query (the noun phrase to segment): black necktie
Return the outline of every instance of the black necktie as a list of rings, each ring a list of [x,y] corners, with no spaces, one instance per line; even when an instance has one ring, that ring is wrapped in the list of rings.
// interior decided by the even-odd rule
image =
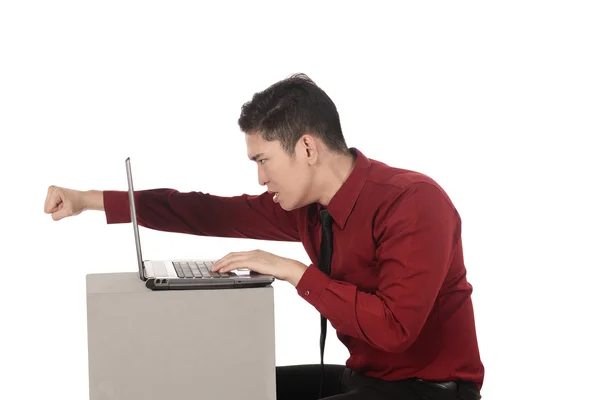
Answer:
[[[333,218],[326,209],[320,210],[320,216],[322,227],[322,235],[320,247],[319,269],[328,275],[330,274],[331,260],[333,248],[332,233],[332,226]],[[321,314],[321,329],[320,344],[321,366],[321,380],[319,394],[319,398],[321,398],[323,393],[324,369],[324,351],[327,326],[327,319]]]

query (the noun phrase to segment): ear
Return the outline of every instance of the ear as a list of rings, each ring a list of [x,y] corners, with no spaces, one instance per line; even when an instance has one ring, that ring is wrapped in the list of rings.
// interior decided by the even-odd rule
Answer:
[[[303,152],[310,166],[316,163],[318,157],[317,144],[316,140],[311,134],[307,134],[302,136],[300,140]]]

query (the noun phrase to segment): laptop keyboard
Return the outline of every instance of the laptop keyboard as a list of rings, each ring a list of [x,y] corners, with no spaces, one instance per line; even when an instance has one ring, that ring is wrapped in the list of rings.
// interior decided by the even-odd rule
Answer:
[[[173,262],[174,268],[179,278],[227,278],[236,275],[232,273],[225,273],[211,272],[210,269],[214,263],[212,262],[190,261],[181,261],[177,262]]]

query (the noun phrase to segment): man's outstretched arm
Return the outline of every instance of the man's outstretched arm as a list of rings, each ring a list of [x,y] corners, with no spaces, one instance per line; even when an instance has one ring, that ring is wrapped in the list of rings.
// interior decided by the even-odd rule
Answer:
[[[173,189],[151,189],[134,192],[138,223],[147,228],[164,231],[208,236],[288,241],[299,241],[296,212],[288,212],[272,201],[272,196],[266,192],[261,195],[242,195],[231,197],[222,197],[200,192],[189,192],[183,193]],[[107,224],[126,223],[131,221],[128,191],[102,191],[96,190],[82,191],[52,186],[49,187],[44,209],[56,220],[71,216],[77,215],[86,210],[105,211]]]
[[[259,239],[264,240],[299,241],[295,212],[286,211],[272,201],[272,196],[267,191],[261,195],[242,195],[231,197],[223,197],[200,192],[180,192],[174,189],[136,190],[135,197],[138,222],[141,226],[157,230],[206,236]],[[124,191],[103,191],[102,198],[108,224],[131,222],[128,193]]]

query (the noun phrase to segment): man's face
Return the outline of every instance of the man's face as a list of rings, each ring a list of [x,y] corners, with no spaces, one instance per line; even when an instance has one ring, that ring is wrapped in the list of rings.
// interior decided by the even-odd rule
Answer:
[[[279,141],[266,141],[258,134],[246,134],[247,156],[257,164],[259,184],[267,186],[267,190],[273,194],[273,201],[277,203],[285,210],[290,210],[298,208],[310,203],[310,196],[312,177],[308,162],[306,162],[306,156],[301,146],[297,146],[295,158],[290,157],[284,150]]]

